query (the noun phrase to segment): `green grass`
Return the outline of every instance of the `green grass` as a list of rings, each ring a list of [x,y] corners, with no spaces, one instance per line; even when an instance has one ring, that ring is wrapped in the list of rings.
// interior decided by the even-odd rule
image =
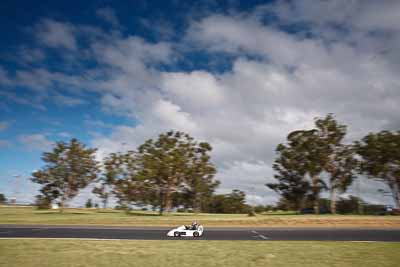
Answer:
[[[381,227],[400,228],[400,216],[384,216],[330,215],[291,215],[287,213],[278,213],[259,215],[255,217],[250,217],[245,214],[204,214],[182,213],[175,213],[159,216],[154,212],[135,211],[130,214],[120,211],[110,209],[106,210],[86,209],[66,209],[64,213],[60,213],[56,210],[38,210],[32,207],[0,207],[0,224],[31,224],[66,225],[94,225],[127,226],[167,226],[169,227],[189,223],[193,220],[198,220],[204,225],[208,227],[317,227]]]
[[[351,266],[373,267],[378,266],[383,267],[398,266],[400,259],[400,243],[363,243],[341,242],[292,242],[234,241],[141,241],[123,240],[117,241],[77,240],[38,240],[24,239],[14,240],[0,240],[0,265],[9,267],[18,266],[30,267],[37,266],[56,266],[60,267],[67,266],[144,266],[148,267],[157,266],[188,266],[192,267],[217,266],[240,267],[245,266],[307,266],[311,267],[336,266],[344,267]]]

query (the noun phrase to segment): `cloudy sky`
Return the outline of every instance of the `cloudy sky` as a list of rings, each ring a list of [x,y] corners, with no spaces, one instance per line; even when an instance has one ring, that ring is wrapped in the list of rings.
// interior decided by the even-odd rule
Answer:
[[[51,148],[53,142],[75,137],[89,145],[99,148],[99,158],[111,152],[134,149],[145,140],[170,129],[188,132],[195,138],[208,141],[213,147],[212,157],[219,170],[217,177],[222,183],[219,190],[224,193],[236,188],[247,191],[249,203],[266,204],[275,202],[278,196],[263,185],[273,180],[272,164],[276,145],[284,140],[289,131],[312,127],[314,118],[333,113],[340,122],[348,125],[348,143],[372,131],[400,129],[400,53],[400,1],[339,0],[335,1],[302,0],[290,1],[119,1],[93,0],[86,1],[1,1],[0,6],[0,28],[3,36],[0,45],[0,191],[11,197],[15,192],[15,175],[20,175],[20,199],[30,201],[38,187],[28,181],[29,174],[42,166],[40,154]],[[391,203],[391,199],[377,193],[377,188],[385,188],[384,184],[361,179],[359,186],[363,198],[376,203]],[[72,202],[78,204],[90,197],[89,193],[84,192]],[[356,194],[354,187],[349,193]]]

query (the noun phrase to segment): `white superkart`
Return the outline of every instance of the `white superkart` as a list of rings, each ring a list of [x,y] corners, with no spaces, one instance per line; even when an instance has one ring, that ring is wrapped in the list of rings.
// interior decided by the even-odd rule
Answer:
[[[204,229],[202,225],[198,225],[195,230],[194,228],[193,230],[191,226],[187,226],[183,225],[171,230],[167,233],[167,236],[174,237],[199,237],[203,235],[203,231]]]

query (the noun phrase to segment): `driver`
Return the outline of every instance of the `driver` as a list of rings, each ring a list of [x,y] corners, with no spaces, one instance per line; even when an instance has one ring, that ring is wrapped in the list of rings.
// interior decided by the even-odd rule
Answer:
[[[197,221],[193,221],[191,225],[190,231],[191,230],[197,230],[198,225]]]

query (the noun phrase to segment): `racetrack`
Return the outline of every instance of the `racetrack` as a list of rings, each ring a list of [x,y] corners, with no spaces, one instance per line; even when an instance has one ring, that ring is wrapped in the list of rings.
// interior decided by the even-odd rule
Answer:
[[[329,241],[377,241],[400,242],[400,229],[349,229],[317,228],[222,228],[205,228],[203,237],[195,238],[197,240],[298,240]],[[195,239],[193,238],[175,238],[165,236],[169,228],[153,227],[103,227],[81,226],[42,226],[0,225],[0,238],[79,238],[102,239],[124,239],[147,240],[164,240]]]

